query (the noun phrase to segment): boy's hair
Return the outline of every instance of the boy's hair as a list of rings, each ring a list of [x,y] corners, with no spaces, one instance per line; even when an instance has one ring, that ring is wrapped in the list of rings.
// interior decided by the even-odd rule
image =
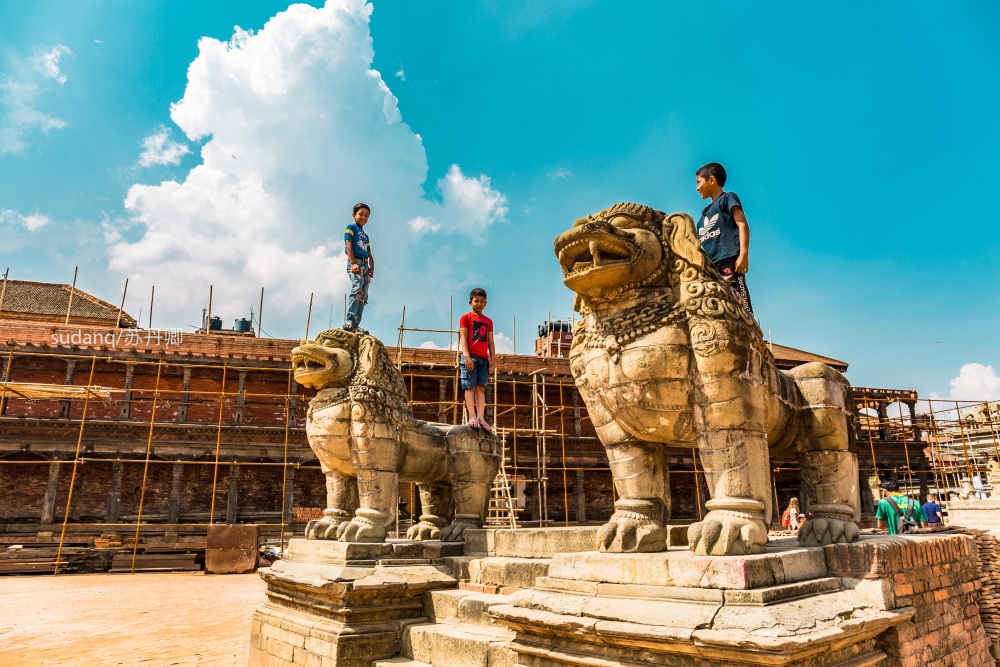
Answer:
[[[482,288],[478,288],[471,289],[470,296],[470,303],[474,297],[479,296],[483,297],[485,300],[487,297],[487,292]]]
[[[369,205],[363,202],[358,202],[353,208],[353,213],[351,214],[355,214],[362,209],[367,209],[371,214],[371,209]]]
[[[885,490],[891,492],[896,492],[900,489],[897,481],[889,479],[881,482],[880,487]]]
[[[727,179],[727,173],[724,167],[720,163],[712,162],[702,166],[696,171],[696,175],[706,180],[710,177],[714,176],[720,187],[724,187]]]

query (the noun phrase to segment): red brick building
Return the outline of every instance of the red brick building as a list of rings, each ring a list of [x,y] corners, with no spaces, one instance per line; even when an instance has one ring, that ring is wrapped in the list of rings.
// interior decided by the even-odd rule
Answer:
[[[114,328],[119,309],[76,290],[68,327],[59,309],[65,286],[21,283],[17,314],[0,303],[0,376],[4,393],[0,405],[0,530],[11,536],[61,528],[64,519],[72,530],[92,534],[133,529],[141,511],[143,530],[201,534],[209,522],[259,522],[276,531],[293,520],[293,508],[325,507],[325,482],[304,435],[305,409],[313,393],[292,381],[289,354],[298,341],[229,335]],[[549,525],[606,520],[612,512],[614,496],[606,456],[595,435],[565,358],[499,355],[497,383],[491,384],[487,399],[496,426],[504,435],[508,476],[513,480],[522,523]],[[408,382],[413,412],[419,419],[456,423],[464,417],[454,351],[390,348]],[[692,449],[671,450],[673,517],[679,520],[698,518],[708,497],[703,475],[696,471]],[[799,493],[795,462],[774,461],[777,500]],[[773,346],[781,367],[817,360],[846,371],[846,363],[791,348]],[[37,398],[24,384],[43,384],[85,393],[87,385],[108,389],[107,395]],[[400,486],[401,518],[419,510],[409,484]],[[78,312],[82,320],[101,319],[103,327],[75,322],[76,303],[93,304]],[[44,303],[32,313],[25,294],[34,294]],[[122,313],[121,326],[135,327],[135,320]]]

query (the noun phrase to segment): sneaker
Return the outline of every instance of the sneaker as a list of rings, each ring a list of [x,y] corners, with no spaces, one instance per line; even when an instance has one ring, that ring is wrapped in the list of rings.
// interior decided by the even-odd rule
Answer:
[[[356,331],[356,327],[350,323],[345,323],[341,328],[345,331],[351,332]]]

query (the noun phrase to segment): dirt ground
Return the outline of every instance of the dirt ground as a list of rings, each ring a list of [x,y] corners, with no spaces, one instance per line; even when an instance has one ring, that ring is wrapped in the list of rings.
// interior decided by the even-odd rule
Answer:
[[[251,613],[265,601],[265,583],[256,575],[206,575],[202,573],[144,573],[136,574],[87,574],[77,575],[0,577],[0,667],[131,665],[236,667],[247,664]]]

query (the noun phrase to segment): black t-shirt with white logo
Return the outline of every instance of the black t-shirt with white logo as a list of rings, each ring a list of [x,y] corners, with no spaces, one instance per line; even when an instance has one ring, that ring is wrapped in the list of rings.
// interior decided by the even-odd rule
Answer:
[[[738,257],[740,250],[739,231],[732,214],[732,207],[742,207],[739,197],[734,192],[724,192],[703,209],[701,220],[697,223],[697,229],[702,248],[713,263],[729,258]]]

